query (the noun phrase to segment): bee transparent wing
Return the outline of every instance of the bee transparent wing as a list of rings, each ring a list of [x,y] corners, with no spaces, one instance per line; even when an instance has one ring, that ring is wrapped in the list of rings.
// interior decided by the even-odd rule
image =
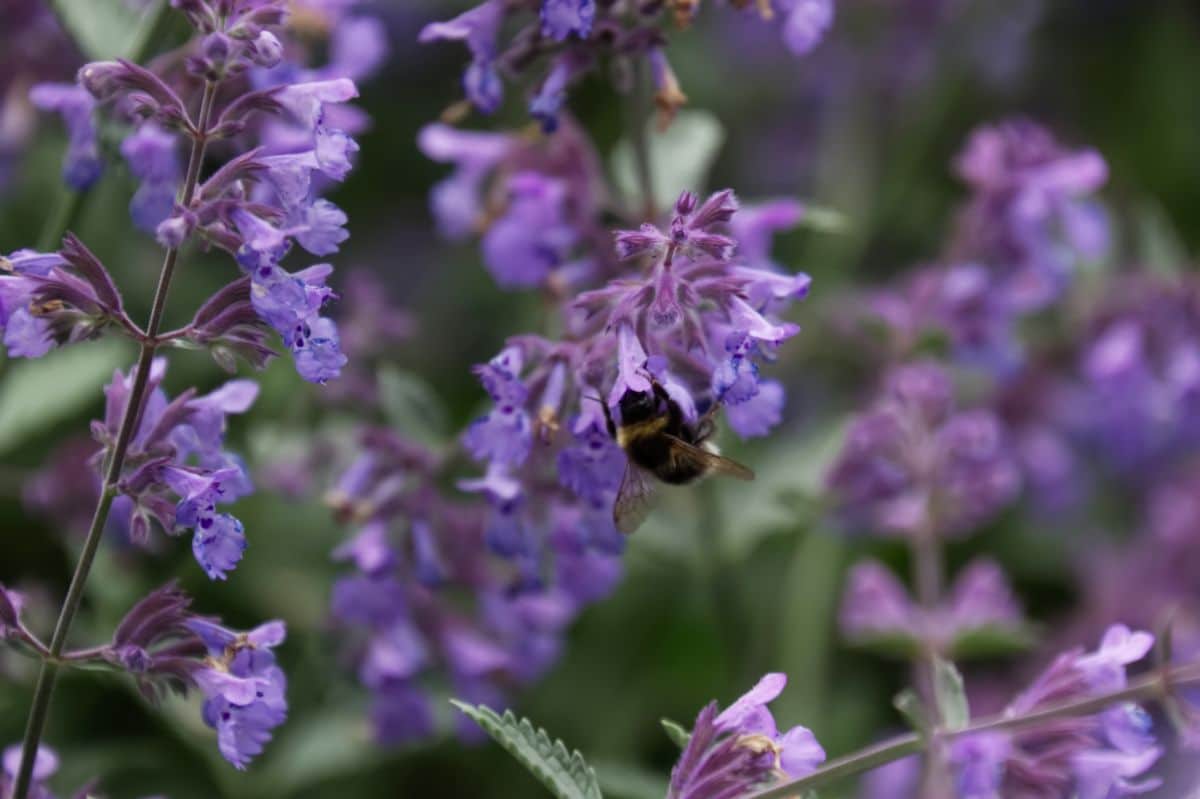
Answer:
[[[619,490],[613,508],[613,519],[616,527],[621,533],[632,534],[642,525],[652,509],[655,495],[655,487],[650,477],[641,469],[632,463],[627,462]]]
[[[702,447],[696,446],[669,434],[665,434],[671,441],[672,446],[680,449],[688,455],[706,464],[713,473],[724,475],[747,481],[755,480],[755,474],[751,469],[737,462]]]

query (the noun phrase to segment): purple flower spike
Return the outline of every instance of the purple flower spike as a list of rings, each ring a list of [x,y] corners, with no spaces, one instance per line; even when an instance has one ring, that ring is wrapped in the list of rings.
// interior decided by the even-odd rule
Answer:
[[[482,113],[492,113],[498,108],[503,98],[503,87],[494,62],[497,56],[496,39],[505,14],[503,0],[487,0],[481,4],[448,21],[428,24],[420,33],[419,42],[426,43],[442,40],[464,41],[472,54],[472,62],[465,72],[463,81],[467,96]]]
[[[584,40],[589,36],[594,21],[596,10],[596,0],[542,0],[541,15],[543,35],[561,42],[573,35]]]
[[[39,109],[60,114],[68,130],[69,142],[62,169],[64,183],[74,189],[82,192],[95,183],[102,173],[103,165],[100,155],[94,118],[95,101],[90,93],[79,85],[43,83],[33,87],[30,93],[30,100]]]

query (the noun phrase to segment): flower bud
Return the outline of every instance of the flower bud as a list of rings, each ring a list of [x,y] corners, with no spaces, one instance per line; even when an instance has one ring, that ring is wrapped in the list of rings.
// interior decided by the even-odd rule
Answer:
[[[248,44],[247,57],[256,65],[266,68],[273,68],[281,61],[283,53],[283,46],[277,37],[269,31],[263,30]]]

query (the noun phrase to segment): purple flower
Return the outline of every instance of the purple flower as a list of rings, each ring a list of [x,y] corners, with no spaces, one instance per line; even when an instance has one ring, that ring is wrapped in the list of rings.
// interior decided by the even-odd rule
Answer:
[[[489,173],[511,152],[516,149],[517,141],[509,134],[462,131],[441,124],[433,124],[422,129],[418,138],[418,146],[427,157],[440,162],[456,163],[456,171],[448,178],[435,185],[431,195],[432,210],[441,233],[451,239],[464,237],[480,228],[484,216],[483,185]]]
[[[541,18],[543,35],[562,42],[572,35],[585,40],[590,34],[596,12],[596,0],[542,0],[541,11]]]
[[[178,185],[183,175],[175,137],[152,122],[146,122],[121,143],[121,152],[134,176],[140,180],[141,184],[131,200],[130,212],[136,226],[143,231],[154,233],[164,220],[171,216]]]
[[[260,753],[271,737],[273,729],[283,723],[287,716],[286,677],[276,664],[272,649],[281,644],[286,636],[286,628],[281,621],[270,622],[245,633],[238,633],[213,622],[196,618],[187,625],[206,644],[209,654],[204,667],[195,672],[194,678],[205,695],[203,718],[207,724],[217,730],[219,750],[224,758],[240,770],[244,770],[252,759]]]
[[[472,61],[464,74],[463,85],[468,98],[482,113],[492,113],[498,108],[503,98],[503,85],[494,63],[497,55],[496,39],[504,17],[504,5],[502,0],[487,0],[479,5],[448,21],[431,23],[423,28],[418,39],[422,43],[443,40],[463,41],[468,47],[472,56]]]
[[[98,180],[103,169],[103,162],[100,156],[96,129],[93,117],[95,101],[90,93],[82,87],[74,84],[44,83],[34,86],[30,93],[30,100],[38,109],[60,113],[67,128],[69,140],[63,164],[62,173],[64,182],[73,189],[80,191],[86,190]]]
[[[1101,156],[1093,150],[1070,151],[1062,147],[1044,128],[1025,120],[1011,120],[974,131],[956,164],[959,175],[973,188],[973,197],[962,217],[954,255],[959,259],[983,263],[997,272],[999,287],[1009,305],[1018,311],[1037,310],[1058,298],[1069,280],[1075,261],[1100,258],[1107,246],[1107,227],[1100,207],[1089,197],[1107,181],[1107,167]]]
[[[824,751],[810,731],[800,725],[780,734],[766,705],[782,692],[787,680],[785,675],[775,673],[764,676],[756,686],[719,714],[715,703],[704,708],[696,720],[688,744],[672,772],[668,799],[735,799],[782,779],[802,777],[814,771],[825,759]]]
[[[1149,716],[1134,704],[1119,704],[1096,716],[1053,720],[1021,731],[979,733],[958,738],[951,744],[951,761],[956,769],[960,796],[983,799],[999,796],[1066,795],[1102,799],[1145,792],[1158,786],[1159,780],[1147,777],[1136,783],[1163,753],[1154,743]],[[1109,629],[1098,652],[1088,654],[1076,649],[1060,655],[1043,674],[1008,706],[1007,714],[1020,715],[1045,707],[1108,692],[1125,684],[1125,667],[1143,657],[1154,642],[1150,633],[1133,632],[1119,625]]]
[[[60,764],[58,756],[54,750],[46,746],[39,746],[34,761],[30,790],[27,796],[31,799],[53,799],[53,795],[45,784],[58,770]],[[7,747],[3,752],[2,761],[3,770],[0,774],[0,790],[5,796],[9,795],[15,784],[21,763],[23,748],[18,744]]]
[[[489,227],[481,242],[486,267],[502,288],[523,288],[540,286],[548,278],[553,270],[563,264],[577,234],[564,219],[565,185],[560,181],[530,171],[512,176],[508,184],[508,206],[505,213]]]
[[[811,52],[821,41],[833,23],[834,15],[834,0],[785,0],[780,5],[780,14],[783,18],[782,31],[785,44],[795,55],[802,56]]]
[[[887,388],[872,408],[853,420],[842,452],[826,479],[837,497],[845,519],[881,535],[962,534],[982,523],[1012,499],[1019,488],[1020,474],[1008,448],[1001,422],[991,412],[980,410],[953,412],[950,377],[936,365],[925,363],[896,368],[886,376]]]

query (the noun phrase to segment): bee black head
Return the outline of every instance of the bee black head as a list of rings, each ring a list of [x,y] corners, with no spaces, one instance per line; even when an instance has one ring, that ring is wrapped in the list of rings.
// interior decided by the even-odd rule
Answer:
[[[651,392],[639,392],[627,389],[619,401],[619,406],[621,417],[621,423],[625,425],[635,424],[652,418],[658,414],[658,401]]]

